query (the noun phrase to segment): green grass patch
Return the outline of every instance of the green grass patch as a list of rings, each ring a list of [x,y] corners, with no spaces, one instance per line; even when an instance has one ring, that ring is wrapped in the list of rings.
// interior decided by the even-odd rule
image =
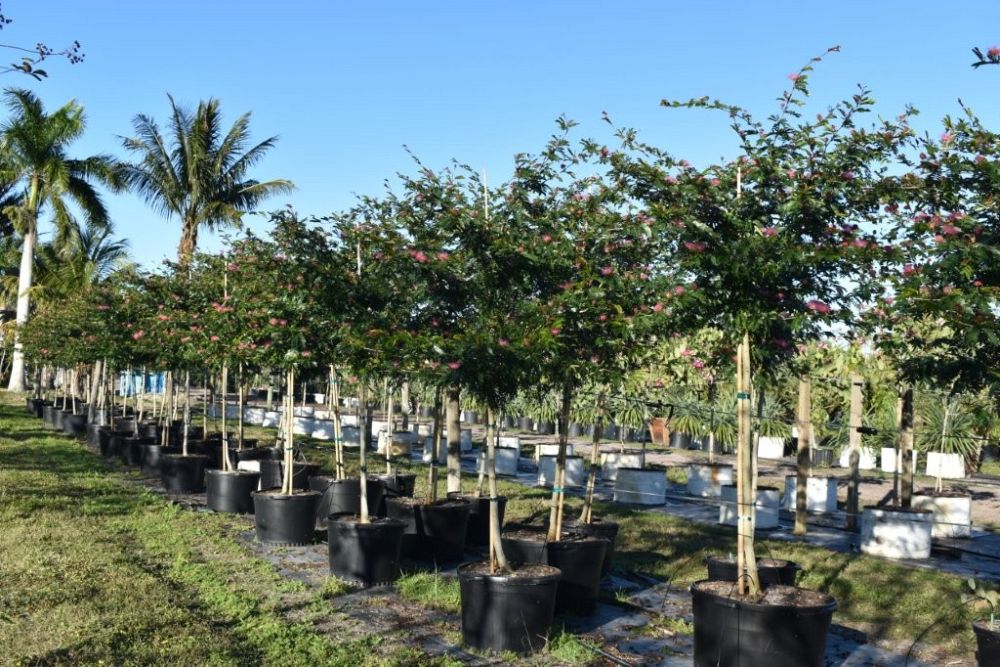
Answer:
[[[457,614],[460,609],[460,596],[458,580],[452,577],[442,577],[439,573],[421,572],[406,573],[396,581],[396,587],[402,597],[434,609]]]

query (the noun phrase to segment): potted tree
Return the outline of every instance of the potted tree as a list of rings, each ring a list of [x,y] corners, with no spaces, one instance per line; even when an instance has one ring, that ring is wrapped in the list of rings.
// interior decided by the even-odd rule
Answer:
[[[1000,663],[1000,625],[997,621],[996,615],[1000,604],[1000,596],[996,590],[988,587],[971,578],[966,581],[969,590],[962,594],[962,599],[965,604],[974,604],[980,608],[985,607],[988,611],[988,618],[981,618],[974,621],[972,625],[977,643],[977,650],[976,655],[979,667],[986,667]]]
[[[676,318],[694,327],[711,324],[724,331],[736,350],[737,374],[737,584],[702,581],[692,586],[695,633],[695,664],[822,664],[826,634],[835,606],[832,596],[778,585],[762,590],[754,548],[757,443],[752,432],[751,413],[760,413],[764,402],[763,384],[751,385],[751,364],[771,373],[800,343],[873,290],[867,282],[858,283],[853,291],[843,290],[840,275],[865,267],[882,252],[882,246],[858,224],[863,220],[878,222],[878,199],[886,163],[911,131],[902,123],[879,124],[876,136],[856,128],[872,101],[865,90],[809,122],[797,113],[808,92],[806,84],[812,62],[793,76],[792,86],[781,98],[779,112],[761,124],[745,110],[706,99],[664,105],[716,109],[729,114],[743,157],[701,171],[663,151],[637,143],[632,133],[623,133],[628,148],[637,150],[642,159],[618,158],[617,181],[628,183],[631,194],[649,205],[666,252],[674,254],[677,284],[684,289],[668,304]]]

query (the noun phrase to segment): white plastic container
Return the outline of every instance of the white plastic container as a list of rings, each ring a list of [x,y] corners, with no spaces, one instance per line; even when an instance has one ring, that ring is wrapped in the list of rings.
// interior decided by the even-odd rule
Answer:
[[[422,423],[416,423],[411,426],[411,430],[421,438],[429,437],[432,435],[433,423],[424,422]]]
[[[300,407],[302,406],[293,408],[293,416],[312,417],[314,414],[314,407]]]
[[[617,471],[614,488],[614,501],[624,503],[655,506],[664,504],[666,491],[666,474],[661,470],[621,467]]]
[[[359,422],[357,415],[346,414],[341,416],[341,422],[343,426],[347,426],[358,427]]]
[[[264,408],[256,407],[247,407],[244,412],[244,420],[250,425],[257,426],[261,426],[264,422],[266,411]]]
[[[310,437],[320,440],[332,440],[334,437],[334,425],[332,421],[320,420],[313,420],[313,430]]]
[[[536,443],[535,457],[536,461],[540,461],[541,458],[548,456],[557,456],[559,452],[559,443]],[[574,447],[572,443],[567,443],[566,452],[567,457],[574,455]]]
[[[582,457],[566,457],[565,487],[579,487],[586,484],[586,476],[584,464]],[[542,456],[539,462],[537,482],[539,486],[552,486],[555,477],[557,456]]]
[[[601,465],[601,476],[602,480],[612,482],[616,481],[618,471],[623,468],[640,469],[644,468],[644,456],[641,451],[637,452],[633,451],[627,451],[625,452],[610,452],[602,453],[600,457]]]
[[[959,454],[945,454],[937,452],[928,452],[925,469],[926,475],[933,477],[940,477],[946,479],[964,479],[966,476],[965,463],[964,457]]]
[[[858,466],[859,470],[873,470],[877,469],[877,464],[874,452],[862,446],[859,450],[859,461]],[[850,459],[851,449],[848,447],[843,449],[840,455],[839,462],[840,467],[845,468],[850,468]]]
[[[862,553],[893,559],[925,559],[930,557],[933,522],[933,513],[928,510],[910,510],[865,507],[862,514],[860,546]]]
[[[272,428],[276,428],[279,426],[281,419],[281,413],[278,411],[265,411],[263,420],[261,424],[262,427]]]
[[[806,508],[809,513],[832,513],[837,511],[838,478],[834,477],[811,477],[807,477],[806,491]],[[785,479],[785,486],[783,504],[784,509],[794,512],[796,508],[797,475],[787,475]]]
[[[430,463],[432,459],[432,446],[433,440],[431,436],[428,436],[423,439],[423,448],[422,459],[424,463]],[[442,437],[439,442],[438,461],[439,464],[444,465],[447,463],[447,439]]]
[[[313,393],[314,403],[320,404],[324,404],[326,401],[326,397],[325,393]]]
[[[780,459],[784,457],[785,439],[780,437],[760,436],[758,444],[758,457],[765,459]]]
[[[735,479],[733,466],[726,464],[699,464],[693,463],[688,465],[688,480],[686,490],[689,495],[700,497],[719,497],[723,486],[733,484]]]
[[[496,447],[494,451],[494,464],[497,475],[514,476],[517,474],[519,458],[519,450],[515,448],[501,447]],[[484,464],[485,455],[485,451],[480,450],[477,466],[477,470],[481,469]]]
[[[311,435],[314,428],[314,421],[311,417],[297,416],[293,418],[292,428],[293,426],[293,433],[297,435]]]
[[[502,447],[520,449],[520,436],[516,435],[501,435],[498,439],[498,446]]]
[[[889,473],[893,473],[897,472],[897,462],[901,463],[898,450],[894,448],[881,448],[881,471]],[[915,474],[917,471],[917,451],[911,450],[912,461],[911,469]],[[901,464],[898,472],[902,472]]]
[[[779,526],[780,492],[777,488],[758,488],[754,511],[755,515],[755,529],[773,529]],[[721,500],[719,514],[719,524],[736,526],[738,521],[737,494],[737,489],[735,485],[724,485],[721,490]]]
[[[971,496],[932,496],[915,494],[912,498],[911,504],[914,509],[923,509],[932,511],[933,517],[932,538],[971,538],[971,520],[972,500]]]
[[[460,452],[470,452],[472,449],[472,430],[463,428],[460,433]]]

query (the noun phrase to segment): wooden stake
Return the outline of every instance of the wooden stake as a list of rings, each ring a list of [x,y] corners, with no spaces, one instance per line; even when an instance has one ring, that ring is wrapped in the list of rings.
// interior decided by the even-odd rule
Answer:
[[[740,595],[758,596],[760,591],[754,548],[754,498],[755,492],[753,474],[751,419],[751,375],[750,370],[749,335],[745,334],[737,355],[737,372],[738,426],[737,513],[738,517],[737,534],[737,561],[738,591]]]

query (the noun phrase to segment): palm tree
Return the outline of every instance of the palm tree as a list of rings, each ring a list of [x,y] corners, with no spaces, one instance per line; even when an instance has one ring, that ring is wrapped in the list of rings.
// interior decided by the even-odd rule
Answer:
[[[82,135],[85,125],[83,108],[73,100],[50,114],[46,112],[40,100],[30,91],[9,88],[4,94],[4,100],[11,113],[11,118],[0,127],[0,180],[17,184],[22,190],[20,203],[6,207],[5,213],[13,219],[15,228],[22,238],[16,312],[16,322],[19,327],[28,320],[30,309],[30,289],[32,285],[35,249],[37,241],[39,215],[46,206],[51,210],[58,237],[74,222],[69,207],[70,202],[75,203],[83,213],[89,225],[99,227],[107,224],[108,216],[100,195],[94,185],[94,181],[110,183],[112,175],[113,159],[102,154],[77,160],[67,156],[67,147]],[[24,356],[16,337],[8,390],[24,391]]]
[[[209,229],[239,225],[243,215],[269,196],[291,190],[293,186],[290,181],[280,179],[261,182],[247,177],[247,173],[277,141],[277,137],[271,137],[249,148],[249,112],[240,116],[228,131],[223,134],[219,103],[216,99],[201,102],[193,115],[183,109],[168,95],[172,110],[167,138],[162,135],[155,121],[147,115],[139,114],[132,120],[136,137],[123,139],[124,148],[138,155],[139,161],[120,166],[123,186],[136,193],[166,217],[179,216],[182,228],[178,257],[185,262],[196,249],[199,230],[203,226]]]

